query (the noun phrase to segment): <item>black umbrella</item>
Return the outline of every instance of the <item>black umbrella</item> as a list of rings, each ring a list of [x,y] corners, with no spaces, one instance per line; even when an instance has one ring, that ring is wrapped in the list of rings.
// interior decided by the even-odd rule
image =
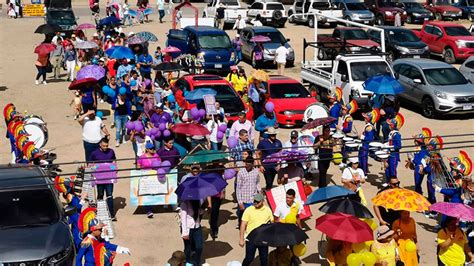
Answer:
[[[178,63],[174,62],[163,62],[158,65],[154,66],[153,69],[159,71],[168,72],[179,71],[184,69],[184,67]]]
[[[43,34],[51,34],[62,30],[60,26],[53,24],[43,24],[39,26],[38,26],[34,33]]]
[[[309,238],[307,234],[304,231],[294,224],[278,223],[274,223],[270,224],[265,224],[255,229],[249,234],[248,239],[251,242],[255,245],[259,245],[277,247],[281,247],[291,245],[295,245],[304,241]]]
[[[337,198],[332,200],[331,200],[319,208],[319,210],[325,213],[333,213],[340,212],[352,215],[359,218],[373,218],[373,216],[368,208],[364,206],[364,205],[357,201],[352,200],[348,198]]]

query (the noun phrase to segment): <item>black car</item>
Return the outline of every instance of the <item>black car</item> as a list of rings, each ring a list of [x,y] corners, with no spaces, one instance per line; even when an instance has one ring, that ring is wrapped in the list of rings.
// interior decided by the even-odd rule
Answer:
[[[45,0],[46,12],[45,20],[47,24],[53,24],[57,25],[61,27],[62,31],[65,35],[70,36],[75,29],[77,25],[77,19],[72,9],[70,0],[63,0],[65,1],[57,0]]]
[[[434,17],[432,13],[428,10],[423,7],[420,3],[416,2],[402,2],[398,3],[398,5],[407,12],[407,17],[406,22],[410,24],[417,23],[422,23],[427,20],[431,20],[435,18]]]
[[[388,54],[389,54],[387,60],[392,61],[399,58],[405,58],[409,57],[418,58],[429,58],[429,49],[426,43],[422,42],[411,30],[405,28],[390,26],[381,26],[380,28],[384,29],[385,37],[385,47]],[[381,32],[373,30],[369,30],[368,32],[369,38],[381,44],[380,33]]]
[[[74,265],[75,252],[71,233],[66,217],[76,212],[76,208],[70,207],[63,208],[51,180],[46,176],[44,171],[35,166],[14,166],[0,165],[0,265],[8,266],[19,265],[58,265],[65,266]]]

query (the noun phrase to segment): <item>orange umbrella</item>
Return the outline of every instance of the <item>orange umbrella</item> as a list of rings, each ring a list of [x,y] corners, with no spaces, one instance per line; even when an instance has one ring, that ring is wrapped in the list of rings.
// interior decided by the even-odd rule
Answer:
[[[430,205],[431,205],[425,197],[421,195],[414,191],[402,188],[394,188],[392,189],[388,189],[380,193],[371,200],[374,205],[383,207],[387,209],[400,210],[413,211],[417,211],[419,212],[428,210]]]

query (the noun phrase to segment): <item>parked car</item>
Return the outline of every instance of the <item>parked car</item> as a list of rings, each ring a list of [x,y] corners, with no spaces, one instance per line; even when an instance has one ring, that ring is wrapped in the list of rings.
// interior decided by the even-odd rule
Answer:
[[[170,29],[168,34],[167,45],[177,47],[182,51],[177,54],[188,54],[196,56],[198,67],[201,67],[204,71],[225,72],[229,71],[231,66],[237,64],[235,52],[229,37],[225,31],[209,26],[187,26],[182,30],[174,29]]]
[[[210,0],[205,8],[203,12],[203,17],[215,18],[217,13],[217,9],[220,5],[220,4],[224,5],[225,9],[223,22],[225,27],[231,25],[233,26],[239,15],[240,17],[245,19],[247,15],[247,9],[243,8],[239,0]]]
[[[398,3],[399,6],[407,12],[407,16],[406,23],[412,24],[415,23],[422,23],[427,20],[431,20],[435,18],[432,12],[423,7],[421,3],[411,0],[409,1],[402,1]]]
[[[264,26],[260,27],[248,27],[244,28],[241,32],[241,40],[243,44],[241,48],[242,56],[244,60],[248,60],[254,68],[257,67],[257,63],[255,60],[254,51],[256,44],[250,39],[255,36],[260,35],[269,37],[272,41],[263,43],[264,50],[263,57],[263,63],[273,62],[275,55],[275,51],[282,43],[289,50],[289,54],[287,57],[287,66],[293,66],[295,58],[294,51],[289,42],[290,40],[285,38],[281,32],[277,29],[271,27]]]
[[[219,102],[221,107],[223,107],[230,126],[232,122],[238,119],[238,114],[241,112],[246,112],[248,120],[253,118],[253,110],[245,104],[241,97],[235,91],[227,80],[217,75],[201,74],[194,75],[190,74],[189,75],[185,75],[178,79],[176,81],[172,86],[172,91],[180,90],[183,92],[196,90],[206,88],[214,89],[217,93],[215,97],[216,101]],[[197,105],[200,108],[204,108],[203,103]]]
[[[411,57],[416,58],[429,57],[429,48],[426,43],[422,42],[411,30],[405,28],[390,26],[380,26],[380,28],[384,29],[385,39],[385,46],[388,53],[388,61],[391,62],[399,58]],[[368,30],[368,34],[371,39],[379,43],[381,42],[380,37],[380,32],[373,30]]]
[[[469,19],[470,21],[474,21],[474,1],[472,0],[460,0],[456,3],[452,3],[454,4],[452,5],[462,10],[462,18]]]
[[[470,56],[460,67],[459,70],[464,76],[467,79],[472,83],[474,84],[474,56]]]
[[[69,205],[64,209],[52,182],[43,170],[36,166],[20,167],[9,165],[0,165],[0,210],[3,214],[0,223],[0,265],[51,265],[70,266],[74,265],[75,252],[72,237],[66,216],[76,213],[76,208]]]
[[[342,18],[342,11],[335,6],[331,4],[330,0],[295,0],[294,4],[289,8],[288,13],[288,19],[290,23],[306,23],[312,28],[314,27],[315,19],[314,15],[305,15],[308,13],[317,13],[337,18]],[[337,21],[325,18],[326,17],[318,17],[318,23],[321,24],[329,23],[330,27],[334,27],[337,25]]]
[[[250,20],[255,18],[260,14],[260,20],[263,25],[278,27],[284,27],[287,20],[287,18],[284,5],[282,3],[273,1],[269,2],[257,1],[252,4],[249,8],[248,13],[247,11],[247,16]]]
[[[375,21],[377,25],[394,24],[396,12],[401,14],[401,20],[402,26],[405,22],[407,17],[407,12],[397,6],[396,3],[390,1],[378,0],[364,0],[365,3],[374,14],[376,18]]]
[[[445,62],[450,64],[454,63],[458,60],[463,60],[474,54],[474,36],[462,25],[450,22],[429,21],[424,23],[423,27],[420,31],[414,30],[414,33],[424,42],[428,45],[431,53],[443,57]]]
[[[428,59],[400,59],[394,62],[393,67],[397,78],[406,90],[399,96],[403,99],[409,101],[421,106],[423,115],[429,118],[433,118],[441,114],[456,113],[474,113],[473,104],[474,106],[474,85],[469,82],[456,68],[446,63]]]
[[[302,84],[296,80],[288,77],[277,75],[271,75],[270,78],[266,84],[266,88],[270,96],[268,100],[274,103],[277,122],[283,126],[289,126],[302,125],[303,121],[303,115],[306,108],[309,105],[317,102],[315,98],[311,96],[307,89]]]
[[[375,17],[373,13],[369,10],[363,2],[355,0],[333,0],[332,2],[337,8],[342,10],[344,19],[350,21],[366,24],[373,25],[375,21]]]
[[[443,20],[449,19],[453,20],[457,20],[461,18],[462,16],[462,10],[458,8],[451,5],[451,1],[449,0],[427,0],[425,7],[434,14],[435,18],[440,21]]]
[[[367,33],[364,29],[356,27],[336,27],[331,35],[327,35],[323,34],[318,35],[318,44],[320,45],[320,49],[318,51],[318,58],[321,60],[332,59],[336,56],[341,52],[366,52],[370,49],[380,49],[380,44],[372,40],[371,40]]]
[[[44,4],[46,8],[45,21],[46,24],[54,24],[59,26],[62,30],[62,35],[70,36],[77,26],[77,22],[78,18],[74,14],[70,0],[60,1],[62,0],[45,0]]]

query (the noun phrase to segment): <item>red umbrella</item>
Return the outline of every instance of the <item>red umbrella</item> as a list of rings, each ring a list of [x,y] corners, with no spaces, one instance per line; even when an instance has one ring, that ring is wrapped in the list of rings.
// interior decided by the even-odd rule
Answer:
[[[173,46],[167,46],[169,47],[164,47],[166,48],[162,49],[162,52],[169,53],[179,52],[182,51],[178,48]]]
[[[172,131],[179,134],[194,135],[200,136],[209,135],[210,131],[205,127],[201,125],[193,123],[182,123],[176,125],[171,128]]]
[[[85,79],[75,80],[68,86],[69,90],[79,90],[85,87],[91,86],[97,84],[98,81],[96,79],[92,78],[83,78]]]
[[[337,120],[336,118],[332,117],[327,117],[323,118],[319,118],[312,121],[303,126],[302,130],[312,129],[322,125],[326,125],[331,123]]]
[[[326,214],[316,219],[316,228],[325,234],[332,239],[344,241],[352,243],[359,243],[367,241],[373,240],[373,232],[369,225],[363,221],[351,215],[346,214],[337,212],[339,213]]]
[[[48,43],[43,43],[35,47],[34,53],[41,55],[49,54],[51,52],[55,50],[56,46],[52,44]]]

